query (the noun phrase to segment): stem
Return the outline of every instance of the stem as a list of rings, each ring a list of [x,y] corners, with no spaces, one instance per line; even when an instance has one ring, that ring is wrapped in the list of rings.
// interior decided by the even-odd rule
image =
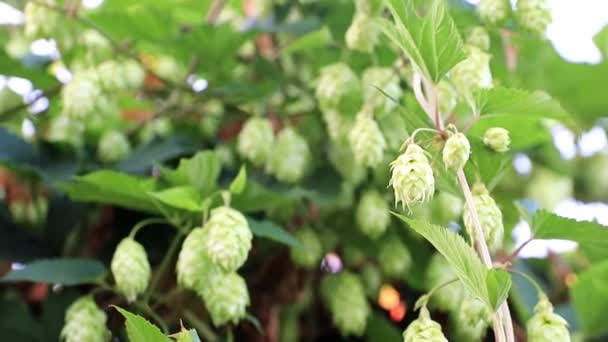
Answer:
[[[164,334],[168,334],[169,330],[166,324],[162,318],[153,310],[145,303],[138,302],[134,302],[132,305],[136,308],[140,310],[144,313],[149,316],[155,321],[158,323],[161,329]]]
[[[203,321],[198,319],[198,317],[192,312],[188,310],[184,310],[183,316],[202,336],[204,341],[214,342],[219,340],[217,336],[209,325]]]
[[[148,302],[150,297],[157,287],[168,266],[179,246],[182,239],[183,234],[181,232],[176,234],[171,243],[168,250],[163,259],[159,267],[155,273],[146,292],[143,297],[143,301],[146,303]]]
[[[415,304],[415,308],[426,307],[426,306],[428,302],[435,292],[436,292],[442,288],[451,284],[459,280],[458,278],[455,278],[448,281],[435,286],[435,287],[431,289],[428,293],[421,297]]]
[[[523,249],[526,246],[532,241],[535,239],[531,238],[522,243],[514,252],[513,252],[508,256],[504,259],[500,261],[503,263],[509,263],[518,256],[518,255]]]
[[[212,24],[214,24],[221,13],[223,8],[225,4],[225,0],[214,0],[208,12],[207,17],[207,23]]]
[[[434,121],[434,117],[430,108],[430,104],[427,101],[422,90],[422,77],[419,72],[415,72],[413,78],[413,88],[414,94],[417,100],[429,117],[430,119]]]
[[[162,218],[152,217],[153,218],[148,218],[141,221],[137,223],[131,231],[129,235],[130,238],[134,239],[136,234],[143,228],[149,225],[156,224],[164,224],[169,223],[166,219]]]

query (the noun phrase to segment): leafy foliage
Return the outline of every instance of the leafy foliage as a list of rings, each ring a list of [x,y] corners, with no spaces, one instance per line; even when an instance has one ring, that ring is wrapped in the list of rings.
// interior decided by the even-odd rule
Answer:
[[[106,268],[98,261],[93,259],[73,258],[58,258],[56,259],[41,259],[25,265],[24,268],[13,270],[3,276],[0,281],[5,282],[11,282],[26,281],[68,285],[73,285],[91,283],[98,281],[106,272]]]

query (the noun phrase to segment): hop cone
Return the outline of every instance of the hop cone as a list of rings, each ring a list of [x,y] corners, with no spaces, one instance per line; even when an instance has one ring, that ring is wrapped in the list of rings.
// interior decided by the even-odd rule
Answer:
[[[72,79],[62,88],[62,101],[64,113],[75,119],[83,119],[108,110],[110,106],[109,100],[104,95],[98,78],[95,72],[89,70],[74,73]]]
[[[269,162],[270,171],[275,175],[278,180],[287,183],[296,183],[303,178],[311,160],[311,153],[308,145],[305,139],[299,135],[296,131],[288,127],[282,130],[278,135],[273,146],[273,150]]]
[[[68,342],[105,342],[110,340],[110,333],[106,326],[106,322],[107,318],[105,313],[98,308],[92,297],[88,296],[83,296],[78,299],[69,306],[65,314],[65,323],[61,332],[61,340]]]
[[[349,49],[364,52],[371,53],[378,42],[380,31],[373,17],[363,14],[355,14],[352,22],[345,35],[346,44]]]
[[[394,72],[393,68],[374,67],[370,67],[363,72],[362,79],[364,98],[365,105],[375,111],[379,111],[383,113],[388,113],[394,110],[398,104],[396,101],[401,97],[402,93],[399,83],[399,77]]]
[[[426,307],[421,308],[419,318],[412,322],[403,333],[403,342],[446,342],[448,341],[442,333],[441,326],[430,318],[430,315]]]
[[[573,180],[569,177],[558,174],[550,170],[542,168],[534,169],[534,172],[532,178],[528,184],[526,192],[528,197],[537,201],[541,207],[551,211],[563,200],[567,198],[572,197],[574,188]]]
[[[335,141],[343,138],[351,130],[353,123],[351,119],[342,115],[339,111],[332,109],[327,109],[322,112],[322,117],[327,127],[328,134],[331,139]]]
[[[356,219],[359,229],[366,235],[373,239],[380,237],[386,230],[390,222],[390,210],[386,201],[378,191],[371,189],[363,193],[356,210]]]
[[[483,138],[483,142],[492,149],[497,152],[504,152],[508,151],[510,146],[511,140],[510,141],[509,131],[503,128],[499,127],[488,128],[484,134]]]
[[[355,185],[357,185],[367,177],[367,169],[362,165],[356,162],[351,147],[345,138],[330,143],[329,160],[338,172],[345,180]]]
[[[463,340],[472,341],[481,341],[485,334],[488,326],[491,322],[491,313],[486,305],[478,299],[468,296],[466,296],[462,301],[455,316],[456,330]]]
[[[486,29],[480,26],[477,26],[472,28],[467,37],[466,42],[469,46],[474,46],[484,51],[489,51],[491,42],[490,37]]]
[[[224,272],[228,273],[236,271],[246,260],[249,252],[251,248],[252,234],[246,219],[239,211],[225,206],[214,208],[211,212],[210,218],[203,228],[205,234],[203,252],[208,258]]]
[[[176,266],[177,280],[179,285],[188,289],[196,289],[199,281],[204,278],[209,272],[211,262],[207,258],[204,253],[205,230],[199,227],[192,230],[185,239],[180,250]]]
[[[144,247],[133,239],[129,237],[122,240],[118,245],[114,253],[111,263],[111,270],[118,289],[127,299],[130,302],[135,301],[136,297],[144,292],[148,285],[150,277],[150,265]]]
[[[266,163],[272,151],[272,145],[274,141],[274,135],[271,122],[267,119],[256,117],[251,117],[244,125],[238,136],[238,148],[239,154],[257,166],[261,166]]]
[[[50,123],[46,135],[47,140],[53,142],[61,142],[70,144],[74,146],[81,146],[83,139],[84,127],[81,121],[73,119],[66,115],[60,115],[53,118]]]
[[[59,19],[57,12],[45,5],[32,1],[28,1],[25,6],[24,11],[25,35],[30,38],[50,38],[56,31]],[[43,0],[42,2],[47,4],[50,6],[56,6],[55,0]]]
[[[568,325],[566,320],[553,312],[553,307],[544,294],[542,294],[540,299],[535,308],[535,313],[527,324],[528,342],[570,342],[571,338],[568,329]]]
[[[471,96],[473,92],[479,89],[492,87],[492,76],[489,63],[491,56],[482,50],[474,46],[466,46],[467,58],[456,65],[450,72],[450,77],[458,93],[465,97]]]
[[[439,105],[440,112],[443,116],[447,117],[451,115],[456,107],[458,98],[458,94],[454,88],[449,82],[445,80],[441,80],[437,85],[436,89]]]
[[[406,246],[402,243],[398,237],[394,236],[386,239],[381,245],[378,257],[378,261],[383,271],[387,276],[398,277],[404,274],[410,267],[412,262],[412,258],[410,253]]]
[[[448,138],[445,144],[444,148],[442,152],[444,162],[447,167],[456,170],[462,169],[468,160],[471,150],[470,144],[468,140],[464,134],[460,133],[457,133]]]
[[[502,213],[494,200],[489,194],[484,185],[480,184],[476,184],[473,188],[473,199],[475,206],[484,235],[490,249],[494,250],[500,247],[503,241],[504,229],[502,219]],[[466,230],[470,237],[472,242],[476,239],[471,209],[465,202],[463,218]]]
[[[409,207],[413,204],[430,200],[435,190],[435,185],[432,168],[420,145],[410,144],[404,153],[391,163],[391,170],[392,174],[390,184],[394,190],[396,203],[402,202],[403,206]]]
[[[518,0],[517,4],[516,17],[519,24],[524,30],[531,32],[539,36],[544,36],[547,27],[552,21],[552,16],[550,8],[546,0]]]
[[[365,332],[366,323],[371,311],[365,295],[364,288],[359,278],[354,274],[348,271],[344,271],[337,274],[331,274],[324,277],[321,284],[321,294],[326,306],[332,314],[333,322],[343,336],[351,335],[360,336]]]
[[[100,139],[98,146],[97,155],[100,161],[107,163],[111,163],[119,161],[125,158],[129,153],[131,148],[126,136],[121,132],[112,130],[104,133]]]
[[[246,316],[246,309],[250,303],[249,293],[244,279],[236,273],[232,273],[224,274],[220,272],[211,275],[197,285],[197,292],[203,299],[208,310],[214,325],[219,326],[230,322],[236,324]]]
[[[128,89],[129,85],[125,73],[125,69],[122,63],[116,60],[108,60],[97,66],[96,71],[100,83],[105,90],[110,92],[124,90]]]
[[[145,71],[139,63],[130,59],[123,62],[121,66],[123,73],[124,71],[124,76],[127,89],[137,90],[142,87],[145,77]]]
[[[377,123],[373,118],[371,113],[365,109],[358,114],[355,124],[349,134],[349,140],[355,159],[359,164],[370,167],[375,167],[382,161],[384,151],[386,148],[386,141]]]
[[[353,113],[360,108],[362,95],[361,85],[357,76],[346,63],[336,63],[322,68],[317,82],[316,91],[316,97],[322,110],[328,110],[332,109],[337,110],[341,113]]]
[[[511,5],[509,0],[481,0],[478,5],[477,8],[478,13],[482,20],[488,25],[493,26],[497,25],[498,26],[504,24],[511,12]]]
[[[426,288],[430,290],[440,285],[457,278],[456,274],[445,258],[440,254],[435,254],[431,259],[426,272]],[[442,287],[436,291],[431,298],[431,304],[439,309],[446,311],[457,311],[461,301],[465,293],[464,288],[460,282],[455,282]]]
[[[304,245],[300,248],[292,247],[290,251],[291,257],[295,264],[305,268],[313,268],[318,265],[322,255],[322,245],[318,235],[313,229],[307,227],[299,229],[295,234],[295,237]]]

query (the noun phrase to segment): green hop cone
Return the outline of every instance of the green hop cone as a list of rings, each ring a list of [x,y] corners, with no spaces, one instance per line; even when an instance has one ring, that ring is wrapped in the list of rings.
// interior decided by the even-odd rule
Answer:
[[[273,145],[273,149],[270,157],[268,166],[270,170],[275,176],[279,180],[286,183],[297,183],[303,178],[311,161],[311,153],[307,141],[292,128],[286,126],[278,135]]]
[[[263,166],[267,161],[272,151],[272,145],[274,141],[274,134],[272,124],[268,119],[256,117],[251,117],[244,125],[238,136],[238,142],[237,146],[239,154],[246,159],[250,161],[257,166]]]
[[[526,192],[527,197],[533,199],[539,203],[541,207],[550,210],[554,210],[562,200],[572,197],[574,190],[574,184],[572,178],[565,176],[544,168],[539,168],[534,170],[532,177],[527,187]]]
[[[211,100],[206,102],[202,109],[203,109],[203,113],[199,123],[200,130],[203,136],[209,139],[214,138],[221,125],[224,114],[224,107],[222,103],[218,100]]]
[[[126,85],[126,89],[135,90],[141,88],[144,82],[146,73],[143,67],[139,63],[131,59],[123,61],[121,66]]]
[[[475,184],[472,190],[473,194],[473,199],[479,220],[483,231],[484,237],[490,249],[495,250],[502,245],[504,234],[504,230],[501,211],[494,200],[489,194],[486,188],[483,184]],[[465,202],[463,216],[464,224],[468,234],[471,239],[472,243],[476,237],[471,208]]]
[[[408,145],[407,150],[391,163],[391,179],[389,185],[393,187],[396,203],[402,202],[403,207],[410,207],[414,204],[427,201],[431,199],[435,190],[435,183],[432,169],[426,156],[422,148],[418,145],[413,143]]]
[[[358,336],[362,336],[365,331],[366,324],[371,311],[369,304],[365,295],[365,291],[362,283],[358,276],[348,271],[343,271],[339,273],[326,275],[322,280],[321,285],[321,295],[326,306],[331,313],[334,323],[343,336],[347,336],[351,335]]]
[[[46,139],[51,142],[58,143],[65,143],[74,146],[81,146],[83,143],[83,139],[84,127],[81,121],[73,119],[66,115],[60,115],[51,119],[46,134]]]
[[[296,231],[295,236],[302,244],[304,246],[298,247],[292,247],[290,250],[291,257],[295,264],[304,268],[313,268],[319,265],[320,259],[321,261],[323,247],[320,239],[317,233],[312,228],[305,227]]]
[[[332,109],[337,110],[341,113],[354,113],[360,108],[362,100],[362,91],[360,81],[356,75],[346,63],[336,63],[322,68],[318,79],[315,91],[316,97],[320,107],[323,111]]]
[[[471,29],[466,39],[466,43],[471,46],[475,46],[483,51],[489,51],[491,42],[490,36],[485,28],[480,26],[476,26]]]
[[[451,317],[453,317],[457,333],[461,338],[462,340],[473,341],[481,341],[485,335],[487,328],[492,322],[491,313],[486,304],[475,298],[467,295],[460,304],[457,313]]]
[[[511,141],[509,133],[506,129],[499,127],[494,127],[486,130],[483,137],[483,143],[488,146],[493,150],[497,152],[506,152],[509,150]]]
[[[343,138],[338,141],[334,141],[330,143],[329,155],[328,156],[330,162],[343,178],[354,185],[357,185],[365,179],[367,175],[367,169],[362,165],[356,162],[352,149],[346,138]]]
[[[364,14],[355,14],[355,15],[351,24],[347,30],[345,35],[345,39],[347,47],[352,50],[369,53],[373,52],[374,48],[378,43],[380,35],[380,30],[374,18]]]
[[[462,133],[459,132],[449,137],[446,142],[442,152],[443,160],[446,166],[454,170],[458,170],[462,169],[468,160],[471,150],[470,144],[466,136]]]
[[[373,118],[373,114],[366,109],[363,109],[357,116],[355,124],[349,134],[349,141],[356,161],[360,164],[369,167],[374,168],[382,161],[384,152],[387,146],[386,141],[377,123]]]
[[[124,68],[122,62],[115,60],[107,60],[97,66],[95,71],[98,76],[99,81],[101,85],[105,91],[110,92],[120,91],[128,89],[128,84],[127,79],[125,76]]]
[[[490,63],[491,55],[474,46],[466,45],[465,48],[467,55],[466,59],[457,64],[450,72],[450,78],[457,92],[465,99],[469,99],[475,91],[484,88],[492,88],[492,76],[490,68]]]
[[[425,275],[426,287],[429,291],[434,288],[458,278],[453,269],[443,255],[436,253],[431,259]],[[465,289],[459,281],[457,281],[442,287],[435,292],[431,298],[431,305],[444,311],[457,311],[461,301],[465,293]]]
[[[552,22],[552,15],[550,7],[546,0],[517,0],[516,17],[518,23],[524,30],[540,36],[544,36],[548,25]]]
[[[142,143],[147,143],[151,141],[157,137],[166,137],[171,134],[173,128],[172,123],[170,119],[165,117],[160,117],[162,118],[157,118],[150,121],[145,124],[140,131],[138,135],[138,140]]]
[[[211,210],[210,218],[203,228],[205,234],[203,251],[206,256],[225,273],[235,272],[246,260],[252,244],[253,237],[246,218],[238,211],[227,206],[223,206]]]
[[[382,67],[370,67],[363,72],[362,79],[365,106],[371,108],[374,112],[378,111],[382,113],[388,113],[394,110],[398,105],[398,101],[402,95],[403,92],[399,84],[399,78],[392,68]]]
[[[385,233],[390,223],[390,209],[387,203],[380,193],[373,189],[371,189],[364,192],[356,209],[356,221],[359,228],[364,234],[373,239],[376,239]]]
[[[396,235],[385,239],[380,246],[380,250],[378,254],[378,262],[384,274],[390,277],[400,277],[411,267],[412,261],[412,256],[407,248]]]
[[[482,20],[489,26],[498,26],[503,25],[511,13],[511,5],[509,0],[481,0],[477,7],[477,11]]]
[[[343,116],[340,112],[334,109],[327,109],[322,111],[322,117],[326,125],[328,134],[330,138],[335,141],[339,140],[346,136],[351,129],[353,124],[353,120],[351,118]]]
[[[137,297],[145,291],[149,283],[151,271],[146,252],[143,246],[130,237],[126,237],[118,245],[114,253],[111,263],[111,269],[118,291],[126,297],[129,302],[133,302]]]
[[[202,298],[215,326],[220,326],[229,323],[236,324],[247,315],[246,309],[250,303],[249,293],[244,279],[236,273],[230,273],[224,274],[220,272],[211,275],[207,277],[197,285],[197,292]]]
[[[127,157],[131,149],[131,147],[126,135],[118,131],[111,130],[104,133],[101,137],[98,145],[97,156],[99,160],[105,163],[112,163],[117,162]]]
[[[185,288],[194,290],[196,289],[200,280],[205,278],[205,275],[211,272],[209,268],[213,268],[210,261],[205,257],[204,250],[204,242],[207,237],[203,228],[197,227],[192,230],[187,236],[183,243],[179,253],[176,265],[177,281],[179,285]]]
[[[527,323],[528,342],[570,342],[571,340],[570,334],[568,330],[568,324],[566,320],[553,312],[553,307],[544,294],[540,294],[540,298],[539,301],[535,307],[535,312],[531,319]]]
[[[95,71],[89,70],[84,71],[79,71],[75,72],[72,78],[62,89],[62,98],[63,112],[71,117],[75,119],[85,119],[106,112],[111,109],[112,105],[110,101],[103,92],[99,79]]]
[[[27,1],[24,10],[25,33],[26,37],[34,39],[35,38],[51,38],[56,31],[58,26],[59,20],[58,12],[48,6],[57,6],[55,0],[43,0],[41,1]]]
[[[453,112],[457,105],[458,99],[458,94],[455,89],[450,82],[445,80],[441,80],[436,86],[436,90],[439,103],[439,109],[441,114],[445,117],[449,117]]]
[[[67,308],[65,315],[65,323],[61,331],[61,340],[67,342],[105,342],[110,340],[110,333],[106,326],[107,317],[104,311],[100,310],[91,296],[83,296],[78,299]]]
[[[441,327],[441,325],[431,319],[427,308],[422,306],[418,319],[412,322],[403,333],[403,342],[446,342],[448,341],[443,334]]]

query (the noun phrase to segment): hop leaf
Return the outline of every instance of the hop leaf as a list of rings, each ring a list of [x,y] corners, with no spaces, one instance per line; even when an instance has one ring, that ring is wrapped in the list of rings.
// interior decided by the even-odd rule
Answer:
[[[468,45],[466,46],[467,58],[456,65],[450,72],[450,77],[458,93],[466,99],[470,97],[473,92],[479,89],[492,87],[492,76],[489,63],[491,56],[487,53],[477,47]]]
[[[435,254],[431,259],[426,272],[426,288],[430,290],[440,285],[455,279],[457,279],[457,276],[445,258],[440,254]],[[442,287],[434,293],[431,299],[431,304],[439,309],[446,311],[457,311],[460,303],[465,293],[464,288],[461,283],[457,281]]]
[[[443,149],[443,160],[446,166],[455,170],[459,170],[463,168],[467,161],[468,161],[471,149],[470,144],[468,140],[465,135],[459,132],[455,134],[448,138]]]
[[[548,25],[552,22],[552,14],[549,6],[546,0],[519,0],[517,3],[516,17],[519,24],[525,31],[531,32],[539,36],[544,36]]]
[[[504,233],[504,229],[502,219],[502,213],[494,200],[489,194],[487,190],[483,184],[476,184],[473,188],[473,199],[475,206],[483,232],[485,238],[491,250],[499,248],[502,244]],[[476,237],[474,227],[471,208],[465,202],[463,218],[466,230],[471,239],[472,243]]]
[[[379,111],[383,113],[388,113],[394,110],[398,104],[396,101],[401,97],[402,93],[399,83],[399,77],[395,74],[393,69],[380,67],[370,67],[363,72],[362,80],[365,106],[369,107],[374,111]]]
[[[358,115],[354,126],[349,134],[349,139],[355,159],[359,164],[370,167],[375,167],[382,161],[384,151],[386,148],[386,141],[376,121],[372,118],[372,114],[366,108],[358,114]]]
[[[119,243],[114,253],[111,263],[111,270],[118,289],[127,299],[130,302],[135,301],[136,297],[144,292],[149,283],[150,275],[150,265],[144,247],[133,239],[128,236]]]
[[[194,228],[187,236],[182,245],[178,258],[176,266],[177,280],[179,285],[188,289],[196,289],[200,280],[205,278],[205,274],[210,273],[209,269],[213,267],[204,253],[205,244],[204,243],[206,236],[205,231],[200,227],[198,228]]]
[[[491,42],[490,37],[486,29],[480,26],[477,26],[472,28],[467,37],[466,42],[468,45],[477,47],[483,51],[489,51]]]
[[[205,280],[198,283],[196,291],[203,299],[208,310],[214,325],[219,326],[230,322],[236,324],[247,315],[246,309],[250,303],[249,293],[244,279],[236,273],[232,273],[224,274],[220,272],[216,272],[208,275]]]
[[[38,2],[30,1],[27,2],[24,9],[25,35],[30,38],[51,38],[57,29],[59,20],[58,13],[48,6],[56,6],[55,0],[43,0],[42,3]]]
[[[390,210],[386,202],[380,193],[376,190],[370,189],[363,193],[356,210],[356,219],[358,226],[363,233],[373,239],[380,237],[386,230],[390,222]]]
[[[478,13],[481,18],[487,25],[494,26],[499,26],[503,24],[507,19],[511,12],[511,6],[509,0],[481,0],[478,5],[477,8]]]
[[[311,159],[311,154],[306,140],[297,133],[294,129],[287,127],[282,130],[278,135],[273,146],[273,150],[269,162],[269,169],[280,181],[288,183],[296,183],[302,179],[305,174]]]
[[[97,155],[100,160],[105,163],[111,163],[119,161],[125,158],[129,153],[131,148],[126,136],[121,132],[112,130],[104,133],[100,139],[98,146]]]
[[[402,202],[403,206],[409,207],[416,203],[425,202],[431,199],[435,190],[435,184],[432,169],[427,158],[424,153],[423,149],[417,144],[410,144],[404,153],[391,163],[391,170],[392,174],[390,184],[394,190],[396,203]]]
[[[430,315],[426,307],[421,307],[419,318],[412,322],[403,333],[403,342],[418,342],[422,341],[429,342],[446,342],[448,341],[442,333],[441,326],[430,318]]]
[[[483,142],[492,149],[497,152],[504,152],[508,151],[511,142],[510,138],[509,133],[506,129],[499,127],[488,128],[484,134],[483,138]]]
[[[566,320],[553,312],[553,307],[544,294],[541,294],[538,302],[535,308],[535,313],[527,324],[528,341],[533,342],[570,342],[571,340],[570,334],[568,330],[568,325]]]
[[[345,114],[349,114],[353,113],[360,108],[362,95],[361,85],[359,80],[356,75],[346,63],[337,63],[322,67],[316,88],[316,97],[322,110],[329,110],[333,109]]]
[[[68,307],[65,314],[65,323],[61,332],[61,340],[68,342],[80,342],[84,341],[97,342],[104,342],[108,341],[110,337],[110,333],[106,326],[107,317],[105,313],[99,309],[91,296],[85,296],[79,298]]]
[[[318,265],[322,255],[322,244],[316,232],[310,228],[306,227],[300,229],[295,233],[295,237],[302,242],[303,246],[298,248],[293,246],[290,251],[291,257],[295,264],[305,268],[312,268]]]
[[[267,119],[256,117],[251,117],[244,125],[238,136],[238,150],[241,156],[250,161],[257,166],[261,166],[266,163],[272,151],[272,145],[274,141],[274,135],[271,122]]]
[[[326,306],[332,314],[333,321],[343,336],[351,335],[360,336],[365,332],[366,323],[371,311],[365,295],[364,288],[359,278],[354,274],[348,271],[344,271],[337,274],[331,274],[324,277],[321,283],[321,294]]]
[[[406,246],[402,243],[398,237],[394,236],[386,239],[381,245],[378,257],[378,261],[383,271],[387,276],[396,277],[402,276],[411,266],[412,258],[410,253]]]
[[[356,13],[353,20],[346,32],[345,38],[347,47],[350,49],[369,53],[373,52],[374,47],[378,44],[379,38],[380,30],[373,17],[363,14]]]

